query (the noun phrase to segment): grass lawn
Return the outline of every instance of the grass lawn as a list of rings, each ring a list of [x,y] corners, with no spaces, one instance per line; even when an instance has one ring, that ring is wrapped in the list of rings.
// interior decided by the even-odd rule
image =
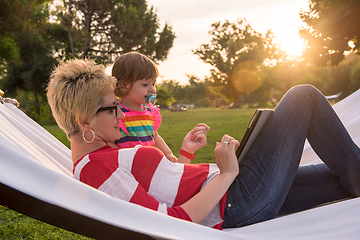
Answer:
[[[195,126],[199,123],[205,123],[209,125],[211,129],[207,136],[208,138],[208,145],[196,152],[195,163],[206,162],[214,162],[214,155],[213,150],[217,141],[220,141],[223,134],[229,134],[240,141],[253,114],[255,109],[208,109],[191,109],[185,112],[171,112],[167,110],[160,110],[163,118],[162,124],[158,132],[169,146],[176,157],[181,147],[183,137]],[[41,222],[13,211],[0,205],[0,239],[89,239],[84,237]],[[56,125],[42,125],[46,129],[67,146],[69,147],[69,142],[60,128]]]
[[[208,142],[207,146],[201,149],[196,152],[195,163],[214,162],[214,155],[213,151],[215,147],[216,142],[221,140],[221,139],[224,134],[228,134],[236,139],[240,140],[245,132],[246,128],[250,121],[255,109],[228,109],[224,110],[220,109],[191,109],[185,112],[179,112],[161,111],[163,119],[162,124],[159,129],[158,132],[163,138],[173,152],[175,156],[177,156],[181,146],[183,138],[187,133],[189,131],[199,123],[206,123],[210,128],[207,138]]]

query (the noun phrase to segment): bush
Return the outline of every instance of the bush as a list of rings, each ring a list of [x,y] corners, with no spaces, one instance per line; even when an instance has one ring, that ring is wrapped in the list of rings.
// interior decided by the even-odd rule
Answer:
[[[202,98],[204,99],[200,99],[196,102],[196,106],[199,107],[209,107],[211,106],[210,101],[208,98]]]
[[[23,90],[18,90],[18,92],[16,96],[15,97],[16,99],[20,104],[19,108],[24,112],[31,118],[36,121],[46,121],[52,118],[50,107],[47,102],[46,98],[40,95],[38,96],[39,100],[39,112],[38,112],[34,96],[32,92],[28,92]]]

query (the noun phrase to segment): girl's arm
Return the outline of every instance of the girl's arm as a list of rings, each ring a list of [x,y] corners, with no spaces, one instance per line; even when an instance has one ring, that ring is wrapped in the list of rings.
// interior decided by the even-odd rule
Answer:
[[[156,147],[161,150],[164,154],[166,158],[172,162],[178,162],[178,160],[173,154],[171,150],[167,145],[161,136],[156,132],[155,133],[154,140],[155,144],[155,148]]]

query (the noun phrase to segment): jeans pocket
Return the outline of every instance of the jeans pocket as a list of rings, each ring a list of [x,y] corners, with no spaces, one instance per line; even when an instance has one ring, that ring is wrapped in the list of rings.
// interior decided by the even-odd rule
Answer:
[[[268,204],[257,214],[251,218],[247,219],[247,220],[237,224],[237,227],[241,227],[257,223],[275,218],[276,214],[277,216],[278,211],[273,205],[269,204]]]

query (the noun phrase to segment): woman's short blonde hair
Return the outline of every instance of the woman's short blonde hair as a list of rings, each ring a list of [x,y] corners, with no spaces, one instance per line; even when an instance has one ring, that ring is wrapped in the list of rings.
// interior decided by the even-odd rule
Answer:
[[[159,74],[158,70],[154,62],[144,55],[140,53],[136,52],[131,52],[124,54],[117,58],[112,68],[112,76],[116,78],[118,82],[117,87],[114,92],[116,96],[120,98],[126,96],[128,92],[121,91],[119,86],[124,86],[130,83],[130,90],[134,83],[138,80],[149,79],[156,79]]]
[[[106,74],[104,66],[98,65],[93,60],[82,60],[76,59],[60,63],[53,71],[50,77],[50,81],[47,88],[47,95],[48,101],[55,119],[60,128],[69,136],[79,131],[78,120],[82,121],[86,121],[92,118],[103,103],[103,97],[112,92],[113,92],[116,86],[116,79]]]

